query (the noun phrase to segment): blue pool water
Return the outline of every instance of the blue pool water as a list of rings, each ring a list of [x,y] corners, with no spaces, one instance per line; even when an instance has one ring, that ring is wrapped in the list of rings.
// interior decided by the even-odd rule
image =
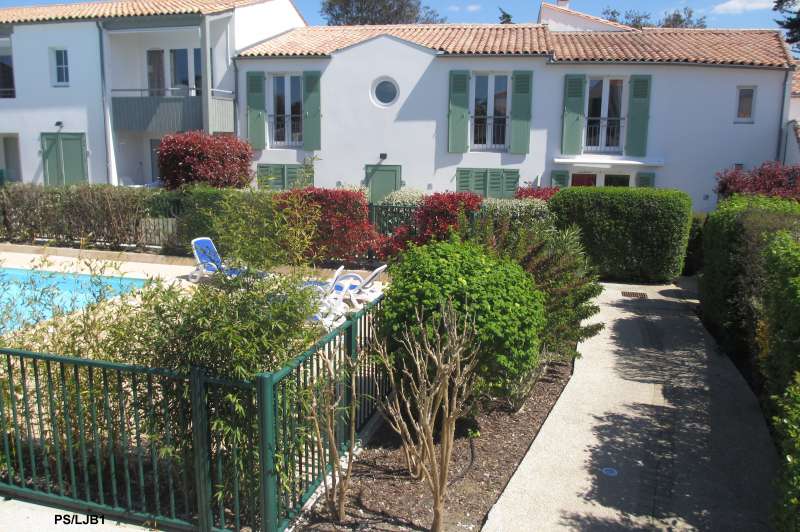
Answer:
[[[120,277],[77,274],[12,268],[0,268],[0,330],[5,332],[52,317],[54,314],[69,313],[83,308],[91,303],[119,295],[144,286],[146,281],[142,279]]]

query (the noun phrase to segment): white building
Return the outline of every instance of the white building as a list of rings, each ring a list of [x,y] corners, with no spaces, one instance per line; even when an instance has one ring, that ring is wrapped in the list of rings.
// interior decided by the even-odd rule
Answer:
[[[290,0],[125,0],[118,2],[102,2],[0,9],[0,168],[8,179],[49,184],[83,182],[121,184],[146,184],[154,178],[154,150],[163,133],[199,129],[214,133],[234,133],[235,66],[233,60],[237,52],[262,40],[306,23]]]
[[[454,24],[346,27],[299,27],[249,48],[239,55],[238,131],[257,148],[257,172],[271,186],[288,186],[299,164],[314,159],[315,185],[329,187],[366,183],[374,200],[403,185],[430,191],[473,190],[492,196],[509,196],[518,183],[573,185],[579,184],[675,187],[691,193],[697,211],[714,208],[715,173],[738,163],[748,168],[782,156],[782,137],[788,119],[792,58],[778,30],[710,30],[635,29],[572,11],[566,6],[542,5],[539,24],[487,25]]]

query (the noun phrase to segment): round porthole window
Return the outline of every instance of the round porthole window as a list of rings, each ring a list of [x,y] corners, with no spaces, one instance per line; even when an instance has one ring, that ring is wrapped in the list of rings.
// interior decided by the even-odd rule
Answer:
[[[387,78],[381,78],[376,81],[373,87],[373,94],[376,104],[383,106],[389,106],[397,99],[399,91],[395,81]]]

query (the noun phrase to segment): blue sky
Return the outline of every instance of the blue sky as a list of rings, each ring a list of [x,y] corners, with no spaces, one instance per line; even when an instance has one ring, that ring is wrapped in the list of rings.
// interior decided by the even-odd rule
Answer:
[[[687,6],[694,8],[697,13],[707,16],[708,24],[713,27],[774,28],[777,14],[771,10],[772,0],[572,0],[571,8],[599,16],[605,6],[611,6],[623,12],[627,9],[634,9],[651,12],[658,18],[666,11]],[[498,6],[511,13],[515,22],[534,22],[538,14],[539,2],[534,0],[422,0],[423,4],[427,4],[436,9],[451,22],[497,22]],[[321,0],[294,0],[310,24],[325,24],[319,13]],[[0,6],[55,3],[47,0],[0,0]],[[69,0],[60,0],[60,4]]]

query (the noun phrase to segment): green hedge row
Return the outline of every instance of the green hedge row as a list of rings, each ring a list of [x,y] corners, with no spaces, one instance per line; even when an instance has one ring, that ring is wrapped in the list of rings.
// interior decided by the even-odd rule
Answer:
[[[549,202],[550,207],[556,217],[558,225],[563,228],[576,224],[580,228],[586,250],[603,278],[622,281],[663,282],[670,281],[680,275],[685,257],[691,222],[691,199],[686,193],[674,190],[643,188],[606,188],[574,187],[560,190]]]

